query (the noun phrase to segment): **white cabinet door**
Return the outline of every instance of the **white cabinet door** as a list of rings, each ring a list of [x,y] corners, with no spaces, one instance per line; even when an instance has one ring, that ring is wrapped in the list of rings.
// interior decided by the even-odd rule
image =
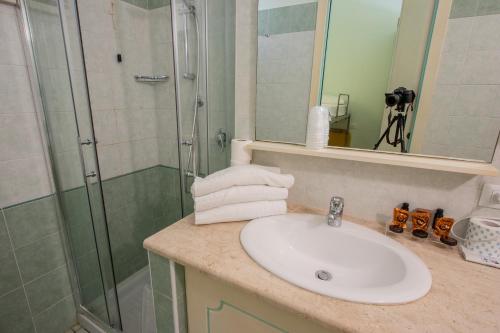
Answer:
[[[186,284],[189,333],[317,333],[336,332],[321,327],[316,323],[298,314],[293,314],[272,305],[263,299],[239,289],[224,283],[196,270],[186,267]]]

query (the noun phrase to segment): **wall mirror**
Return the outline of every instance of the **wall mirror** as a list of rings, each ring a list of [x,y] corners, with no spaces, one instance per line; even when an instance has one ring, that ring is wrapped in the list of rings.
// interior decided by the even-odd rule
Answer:
[[[258,32],[256,140],[305,145],[308,109],[319,104],[328,109],[330,118],[329,146],[387,152],[395,152],[491,162],[500,131],[500,118],[494,108],[486,110],[465,108],[460,105],[443,107],[443,103],[458,103],[447,94],[442,94],[443,90],[458,89],[440,81],[441,50],[452,47],[453,40],[447,40],[446,31],[452,0],[260,0],[258,8]],[[430,71],[430,61],[434,64]]]

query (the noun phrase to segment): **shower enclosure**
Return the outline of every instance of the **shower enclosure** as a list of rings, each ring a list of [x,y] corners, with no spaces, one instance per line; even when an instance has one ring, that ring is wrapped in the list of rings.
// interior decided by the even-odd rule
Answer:
[[[141,246],[145,238],[192,212],[192,201],[189,189],[194,177],[206,175],[228,166],[231,134],[234,130],[234,32],[235,0],[21,0],[21,10],[33,68],[31,75],[39,92],[39,110],[44,118],[50,159],[65,235],[77,308],[83,324],[90,323],[127,332],[155,332],[154,317],[146,251]]]

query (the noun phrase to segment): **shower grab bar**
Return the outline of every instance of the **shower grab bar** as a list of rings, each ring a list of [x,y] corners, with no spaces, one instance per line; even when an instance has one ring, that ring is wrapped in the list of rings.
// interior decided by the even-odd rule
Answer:
[[[152,76],[146,75],[135,75],[134,77],[136,82],[165,82],[169,80],[169,76],[167,75]]]
[[[193,13],[193,9],[188,7],[186,11],[182,13],[184,16],[184,47],[185,67],[185,71],[183,74],[183,78],[189,80],[195,80],[196,76],[194,73],[191,73],[190,68],[190,63],[189,44],[189,40],[188,25],[189,27],[188,19],[188,15],[190,15]]]

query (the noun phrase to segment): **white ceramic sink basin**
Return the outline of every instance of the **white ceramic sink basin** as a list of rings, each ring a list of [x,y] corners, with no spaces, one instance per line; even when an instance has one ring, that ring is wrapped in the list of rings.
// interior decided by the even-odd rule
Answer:
[[[324,216],[305,214],[289,214],[256,219],[246,225],[240,235],[241,242],[245,250],[255,261],[266,269],[287,281],[308,290],[329,296],[350,301],[373,304],[397,304],[410,302],[424,296],[430,289],[432,281],[431,275],[425,264],[413,253],[399,243],[377,232],[345,220],[340,228],[328,226]]]

